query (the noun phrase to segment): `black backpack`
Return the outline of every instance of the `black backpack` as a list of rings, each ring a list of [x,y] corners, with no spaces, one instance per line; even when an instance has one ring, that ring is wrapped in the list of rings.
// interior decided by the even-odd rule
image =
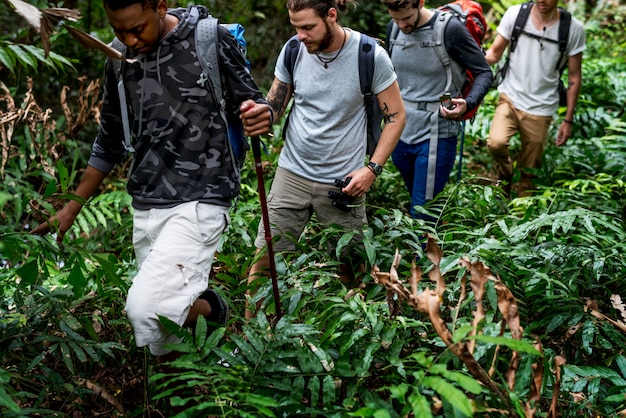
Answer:
[[[567,106],[566,93],[567,91],[561,78],[564,71],[567,66],[567,59],[564,59],[568,40],[572,17],[570,13],[559,6],[560,15],[558,37],[557,41],[547,38],[543,38],[542,41],[554,43],[558,43],[560,55],[555,70],[559,72],[559,83],[558,87],[559,97],[559,106]],[[530,1],[521,5],[520,11],[516,19],[511,36],[509,48],[506,59],[503,65],[499,67],[494,78],[494,87],[497,87],[504,79],[508,70],[510,59],[510,54],[516,49],[517,43],[521,34],[538,39],[542,39],[536,35],[523,31],[523,29],[527,21],[534,3]]]
[[[359,48],[358,60],[360,88],[364,98],[364,102],[367,116],[367,155],[372,155],[375,149],[382,131],[381,124],[384,116],[372,91],[372,87],[375,64],[375,44],[378,42],[365,34],[361,34]],[[288,41],[284,56],[284,64],[292,78],[296,60],[298,56],[301,43],[295,35]]]

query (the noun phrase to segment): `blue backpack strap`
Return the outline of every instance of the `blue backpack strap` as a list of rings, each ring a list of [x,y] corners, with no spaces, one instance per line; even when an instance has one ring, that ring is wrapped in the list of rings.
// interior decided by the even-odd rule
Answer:
[[[375,149],[381,133],[380,121],[382,120],[382,114],[373,94],[372,88],[375,66],[375,51],[376,41],[372,38],[362,33],[360,37],[358,58],[359,78],[361,92],[364,98],[367,120],[367,154],[371,156]]]
[[[287,45],[284,56],[284,64],[288,71],[293,83],[293,73],[295,65],[299,52],[301,43],[296,34],[288,40]]]
[[[291,78],[293,86],[293,80],[295,63],[299,54],[301,43],[296,35],[293,35],[287,42],[283,59],[284,66],[285,66]],[[285,138],[290,119],[291,111],[287,115],[282,131],[282,135],[283,139]],[[293,110],[293,104],[292,107]]]
[[[385,45],[389,56],[391,57],[393,47],[399,33],[399,26],[392,20],[390,20],[387,26],[386,33]]]

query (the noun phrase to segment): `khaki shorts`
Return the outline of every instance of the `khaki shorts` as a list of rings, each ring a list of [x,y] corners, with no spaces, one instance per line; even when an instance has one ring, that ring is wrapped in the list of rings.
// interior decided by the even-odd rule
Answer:
[[[323,184],[307,180],[278,167],[267,199],[269,218],[273,240],[273,249],[277,251],[294,251],[296,243],[308,222],[314,213],[322,225],[327,226],[335,224],[352,231],[356,230],[360,232],[367,221],[364,196],[353,201],[350,212],[346,212],[333,206],[332,201],[328,196],[329,191],[340,191],[333,185]],[[264,224],[261,218],[255,243],[258,249],[266,245]]]
[[[228,211],[227,207],[194,202],[189,202],[167,209],[134,210],[134,220],[133,241],[135,248],[138,270],[128,294],[126,304],[127,315],[134,330],[136,345],[140,347],[148,345],[152,353],[158,356],[166,354],[172,350],[166,349],[162,345],[178,342],[177,338],[163,329],[158,318],[160,314],[180,325],[184,323],[191,306],[202,292],[207,288],[212,262],[222,234],[229,223]]]

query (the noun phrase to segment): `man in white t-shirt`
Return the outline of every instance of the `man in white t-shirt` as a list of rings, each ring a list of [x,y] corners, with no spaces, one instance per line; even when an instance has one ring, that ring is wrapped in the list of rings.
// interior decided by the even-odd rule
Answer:
[[[496,163],[499,177],[506,193],[510,194],[513,165],[509,152],[509,140],[516,132],[520,133],[522,147],[518,160],[518,167],[522,172],[519,191],[521,195],[531,187],[531,176],[523,169],[540,167],[549,128],[559,104],[558,86],[560,75],[559,71],[561,54],[558,45],[558,39],[561,11],[557,6],[558,0],[539,0],[530,6],[530,14],[518,39],[516,48],[509,55],[509,65],[503,81],[498,88],[500,95],[490,130],[487,145]],[[582,84],[582,53],[585,49],[585,34],[581,22],[572,17],[564,58],[567,62],[568,75],[567,106],[565,117],[560,124],[556,140],[556,146],[564,145],[571,135],[577,101]],[[486,53],[487,62],[491,65],[497,63],[510,43],[515,21],[523,5],[515,5],[506,11],[498,28],[496,39]]]
[[[365,209],[365,196],[396,146],[405,124],[405,110],[390,58],[381,46],[375,43],[375,64],[371,90],[377,97],[385,122],[378,144],[366,165],[367,125],[366,110],[359,80],[359,41],[362,34],[338,24],[338,10],[345,10],[347,4],[355,0],[287,0],[287,6],[291,25],[295,28],[299,42],[297,55],[292,72],[285,64],[285,55],[292,42],[286,42],[277,60],[275,78],[266,98],[277,116],[282,115],[293,96],[293,103],[276,172],[268,198],[268,209],[272,236],[278,239],[272,244],[275,251],[294,251],[295,244],[313,213],[324,226],[335,224],[360,235],[367,221]],[[350,179],[349,183],[340,190],[353,201],[342,210],[328,198],[328,191],[340,191],[334,185],[335,179]],[[249,283],[267,275],[269,258],[267,252],[250,268]],[[259,253],[265,244],[263,223],[261,223],[255,243]],[[346,269],[339,274],[346,282],[354,278],[353,272]],[[250,309],[245,316],[250,317],[254,314]]]

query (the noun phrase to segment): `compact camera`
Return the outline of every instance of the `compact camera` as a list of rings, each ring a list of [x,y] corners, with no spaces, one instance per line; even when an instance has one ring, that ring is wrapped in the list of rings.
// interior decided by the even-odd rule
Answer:
[[[451,94],[449,93],[444,93],[440,98],[441,105],[447,109],[450,110],[454,109],[455,106],[452,103],[451,98]]]
[[[352,208],[352,202],[354,201],[354,197],[347,195],[340,190],[345,187],[350,183],[351,177],[349,177],[344,180],[340,179],[335,179],[334,186],[340,189],[339,191],[332,190],[328,191],[328,196],[332,201],[332,205],[337,208],[341,210],[346,212],[350,212]]]

